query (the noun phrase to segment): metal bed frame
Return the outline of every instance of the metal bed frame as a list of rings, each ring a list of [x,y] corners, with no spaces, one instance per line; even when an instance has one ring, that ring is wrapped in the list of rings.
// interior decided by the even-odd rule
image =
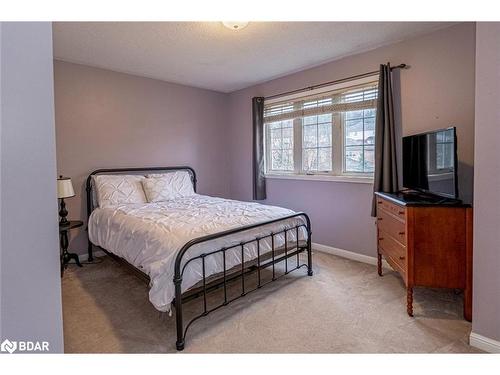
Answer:
[[[303,212],[299,212],[288,216],[260,223],[245,226],[200,237],[188,241],[176,255],[174,272],[175,298],[173,302],[175,307],[177,336],[176,347],[179,351],[184,349],[187,330],[196,321],[214,311],[278,279],[299,268],[306,267],[308,276],[312,276],[311,224],[308,215]],[[269,232],[238,244],[213,250],[185,260],[184,256],[192,246],[202,243],[287,220],[295,217],[301,217],[305,218],[305,224],[300,224],[275,232]],[[177,166],[175,167],[120,168],[112,169],[99,169],[94,171],[87,177],[86,184],[87,206],[87,224],[93,209],[92,184],[92,176],[99,174],[114,174],[181,171],[189,171],[194,190],[196,193],[196,174],[193,168],[185,166]],[[202,263],[202,279],[199,283],[182,293],[182,283],[184,271],[189,264],[199,258]],[[203,312],[190,320],[184,328],[182,304],[203,295]],[[221,253],[223,261],[223,272],[214,276],[207,276],[205,272],[205,257]],[[226,251],[241,248],[241,260],[240,264],[229,269],[226,268]],[[223,302],[209,309],[207,305],[207,294],[223,287]],[[116,260],[130,268],[143,279],[149,281],[148,276],[122,258],[102,248],[102,250]],[[237,281],[239,278],[241,283],[241,293],[235,297],[229,299],[227,291],[228,283]],[[257,258],[245,261],[244,256],[244,247],[251,243],[256,243]],[[261,255],[260,240],[271,238],[271,251]],[[245,277],[257,273],[257,287],[250,289],[245,283]],[[270,267],[272,271],[272,277],[270,281],[262,282],[261,271]],[[275,235],[284,234],[284,245],[280,247],[275,247]],[[88,261],[93,262],[93,245],[89,238],[88,243]],[[275,266],[284,260],[285,272],[277,276]],[[307,233],[307,240],[299,242],[299,230],[303,226]],[[296,239],[295,243],[289,243],[287,233],[295,230]],[[307,251],[307,264],[300,264],[299,254]],[[291,257],[296,257],[295,265],[289,269],[289,261]]]

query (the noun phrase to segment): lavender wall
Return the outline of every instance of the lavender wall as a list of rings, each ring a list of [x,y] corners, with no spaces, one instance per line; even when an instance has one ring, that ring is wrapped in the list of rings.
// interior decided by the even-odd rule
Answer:
[[[431,33],[414,39],[369,51],[235,92],[230,95],[230,178],[231,196],[236,199],[251,200],[252,194],[251,96],[266,96],[378,69],[379,64],[389,61],[394,64],[407,63],[411,68],[400,73],[402,133],[407,134],[454,125],[458,129],[460,167],[459,186],[462,198],[468,202],[472,201],[474,116],[474,79],[475,27],[473,23],[465,23]],[[266,203],[284,206],[308,212],[313,220],[313,241],[319,243],[372,256],[376,255],[375,230],[374,222],[370,216],[370,205],[372,193],[372,184],[268,179],[268,198]]]
[[[0,203],[1,207],[0,222],[0,308],[0,340],[48,341],[50,353],[63,352],[60,264],[59,257],[57,211],[56,174],[53,92],[52,32],[50,22],[2,22],[0,26],[1,33],[0,46],[1,53],[0,102]]]
[[[85,201],[84,180],[91,171],[100,168],[115,167],[189,165],[197,171],[199,192],[210,195],[227,196],[229,192],[228,184],[226,149],[228,142],[226,135],[228,95],[219,93],[75,64],[54,61],[57,156],[57,173],[72,177],[77,197],[66,200],[70,219],[85,219]],[[85,234],[82,230],[71,244],[72,250],[81,253],[86,251]]]
[[[499,110],[500,84],[500,23],[478,23],[476,39],[476,106],[475,129],[475,159],[476,163],[474,189],[474,253],[473,332],[495,340],[500,341],[500,203],[498,198],[500,183],[500,160],[497,149],[500,136],[500,114]]]

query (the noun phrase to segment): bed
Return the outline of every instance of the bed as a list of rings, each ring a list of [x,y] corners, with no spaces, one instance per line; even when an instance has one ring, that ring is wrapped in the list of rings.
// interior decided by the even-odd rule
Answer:
[[[183,350],[188,328],[197,320],[243,296],[297,269],[305,268],[309,276],[313,275],[311,249],[311,226],[309,218],[305,213],[252,202],[244,202],[201,195],[196,193],[196,173],[191,167],[154,167],[142,168],[99,169],[91,173],[86,182],[89,242],[88,247],[89,261],[93,261],[93,244],[117,260],[127,265],[150,284],[149,299],[156,309],[169,313],[175,309],[177,334],[176,349]],[[140,180],[146,190],[148,184],[158,183],[160,177],[168,180],[160,189],[168,189],[173,176],[188,176],[190,193],[169,195],[170,199],[137,199],[124,202],[97,201],[99,190],[104,191],[99,181],[105,178],[119,178],[125,177]],[[195,298],[202,298],[202,312],[184,325],[183,304]],[[217,290],[222,291],[220,303],[213,306],[207,306],[207,295]],[[240,282],[240,291],[237,296],[227,294],[228,283]],[[265,269],[272,277],[265,281],[261,274]],[[277,265],[285,266],[283,273],[274,272]],[[255,283],[248,283],[251,274],[256,279]],[[306,263],[301,262],[301,253],[306,255]],[[159,194],[156,187],[150,194]]]

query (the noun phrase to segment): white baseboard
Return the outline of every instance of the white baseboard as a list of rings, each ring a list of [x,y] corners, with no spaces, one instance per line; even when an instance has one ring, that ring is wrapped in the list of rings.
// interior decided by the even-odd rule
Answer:
[[[377,258],[342,249],[337,248],[321,244],[316,243],[312,243],[312,248],[315,250],[326,253],[338,256],[360,262],[375,265],[377,265]],[[382,262],[383,267],[386,268],[392,269],[388,263],[384,259]]]
[[[469,344],[474,347],[480,349],[489,353],[500,353],[500,341],[494,340],[476,333],[471,332],[469,339]]]

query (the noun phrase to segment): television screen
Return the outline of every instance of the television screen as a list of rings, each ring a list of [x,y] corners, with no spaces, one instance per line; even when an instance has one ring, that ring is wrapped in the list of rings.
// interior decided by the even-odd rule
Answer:
[[[454,127],[441,130],[409,136],[403,137],[403,187],[447,197],[458,198],[457,179],[457,159],[456,136],[456,129]]]

